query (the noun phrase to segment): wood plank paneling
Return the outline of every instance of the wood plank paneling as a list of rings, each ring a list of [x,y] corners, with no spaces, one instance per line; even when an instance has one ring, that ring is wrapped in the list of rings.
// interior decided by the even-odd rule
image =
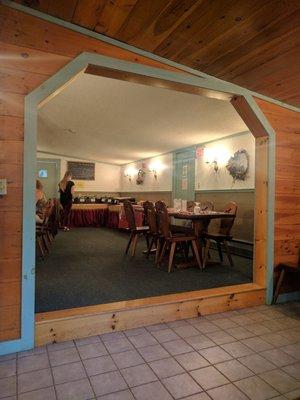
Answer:
[[[21,278],[21,259],[16,259],[12,258],[8,260],[7,259],[3,260],[0,259],[0,282],[3,283],[7,282],[16,281],[20,282]]]
[[[4,68],[0,68],[0,86],[2,90],[12,93],[27,94],[36,88],[50,76],[35,73],[31,73],[14,69]]]
[[[143,299],[97,306],[85,307],[78,309],[39,314],[37,315],[36,330],[36,345],[42,345],[48,343],[83,337],[96,335],[96,334],[116,331],[154,324],[160,322],[166,322],[186,318],[191,318],[212,313],[228,311],[250,306],[263,304],[265,300],[265,290],[260,288],[256,285],[250,284],[233,286],[231,292],[229,288],[220,288],[214,289],[175,295],[163,296],[165,301],[160,301],[159,297],[152,299]],[[169,300],[165,299],[169,296]]]
[[[4,42],[0,42],[1,67],[8,68],[34,73],[51,76],[73,59],[72,58],[57,54],[40,51],[32,48],[10,44]]]
[[[23,118],[19,117],[11,116],[1,116],[0,114],[0,140],[7,140],[22,141],[23,139]]]
[[[26,0],[26,4],[42,11],[111,37],[225,80],[235,83],[271,97],[296,105],[300,103],[300,96],[298,88],[300,83],[300,74],[298,66],[300,62],[299,42],[300,38],[299,20],[300,16],[300,2],[296,0],[233,0],[229,1],[219,0],[118,0],[111,1],[93,0],[78,0],[74,10],[74,1],[45,0],[37,2],[33,0]]]
[[[276,164],[275,179],[276,179],[275,190],[275,266],[281,263],[297,262],[299,255],[300,233],[300,180],[299,175],[300,133],[300,114],[274,105],[260,100],[256,100],[259,106],[266,116],[276,133]],[[297,289],[291,280],[290,290]]]
[[[0,282],[1,288],[5,288],[5,295],[0,296],[0,341],[17,338],[20,334],[20,305],[7,305],[19,301],[21,270],[21,252],[22,248],[21,237],[22,210],[23,192],[23,130],[24,96],[38,86],[83,51],[89,51],[113,57],[168,69],[165,65],[98,41],[16,11],[0,5],[0,83],[1,87],[0,98],[0,175],[8,178],[8,194],[0,199]],[[67,2],[58,2],[44,0],[39,3],[46,9],[56,6],[61,7],[59,16],[63,17],[69,11],[66,7]]]
[[[0,5],[0,17],[2,17],[4,22],[0,34],[0,40],[6,44],[22,46],[45,52],[53,53],[74,58],[76,56],[85,51],[95,52],[100,54],[125,60],[140,63],[147,65],[156,66],[165,69],[177,71],[177,69],[168,66],[164,64],[108,44],[100,41],[77,33],[62,27],[57,26],[9,8]]]
[[[13,339],[20,337],[20,305],[14,305],[12,306],[0,307],[0,341],[8,340]]]

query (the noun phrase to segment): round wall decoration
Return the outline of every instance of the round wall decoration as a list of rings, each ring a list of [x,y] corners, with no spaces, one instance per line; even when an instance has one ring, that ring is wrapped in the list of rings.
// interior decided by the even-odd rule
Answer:
[[[248,152],[244,149],[241,149],[236,151],[232,157],[230,157],[226,166],[226,168],[231,176],[232,176],[234,183],[237,179],[238,180],[244,181],[247,177],[248,172],[249,168],[249,156]]]
[[[140,168],[138,171],[137,175],[136,184],[139,185],[143,184],[145,176],[145,172],[143,168]]]

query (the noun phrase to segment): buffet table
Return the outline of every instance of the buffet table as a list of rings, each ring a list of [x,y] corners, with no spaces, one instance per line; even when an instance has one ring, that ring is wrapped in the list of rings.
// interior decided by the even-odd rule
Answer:
[[[76,203],[72,205],[69,223],[70,227],[104,227],[124,229],[128,229],[128,224],[125,216],[123,204],[116,205],[112,205],[95,203]],[[137,226],[142,226],[143,222],[143,209],[139,206],[134,205],[135,217]]]

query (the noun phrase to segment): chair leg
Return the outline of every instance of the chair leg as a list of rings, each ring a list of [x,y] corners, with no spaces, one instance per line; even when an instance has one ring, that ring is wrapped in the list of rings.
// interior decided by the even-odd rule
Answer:
[[[131,233],[130,236],[127,246],[125,252],[125,254],[129,254],[128,253],[133,237],[133,233]]]
[[[45,258],[44,251],[41,239],[40,237],[37,237],[36,241],[37,241],[38,246],[43,259]]]
[[[169,256],[168,271],[168,273],[170,273],[172,268],[173,262],[176,246],[176,242],[172,242]]]
[[[202,269],[202,265],[199,253],[199,250],[197,244],[195,240],[192,240],[192,246],[197,262],[200,269]]]
[[[152,249],[154,242],[155,239],[154,236],[153,236],[149,245],[148,244],[148,249],[147,253],[146,255],[148,259],[150,254],[150,253]]]
[[[49,253],[49,248],[47,240],[45,233],[43,233],[41,237],[42,241],[42,242],[47,253]]]
[[[134,257],[135,255],[137,243],[138,235],[136,234],[135,233],[133,239],[132,252],[131,256]]]
[[[221,243],[219,242],[217,242],[217,246],[219,257],[221,262],[223,262],[223,256],[222,252]]]
[[[234,266],[234,264],[229,248],[227,241],[224,241],[224,244],[226,251],[229,262],[232,267]]]
[[[209,238],[208,240],[207,238],[205,249],[204,256],[203,265],[203,269],[205,268],[209,252],[210,242]]]
[[[156,244],[155,262],[155,265],[158,266],[159,257],[160,253],[161,244],[161,240],[162,239],[158,238]]]
[[[164,239],[164,243],[163,243],[161,251],[159,257],[158,262],[157,264],[159,268],[160,266],[162,261],[166,250],[167,245],[167,241],[165,240]]]
[[[282,268],[281,272],[276,285],[276,289],[275,289],[272,303],[275,304],[276,304],[279,294],[284,277],[286,272],[284,268]]]

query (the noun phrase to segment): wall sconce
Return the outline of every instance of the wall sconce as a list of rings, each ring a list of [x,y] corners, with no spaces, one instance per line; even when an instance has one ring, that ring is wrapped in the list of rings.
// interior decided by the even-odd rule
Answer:
[[[158,173],[165,167],[158,161],[154,162],[149,165],[149,172],[153,174],[154,178],[157,179],[158,175]]]
[[[216,174],[218,171],[219,167],[217,159],[217,155],[211,150],[213,149],[207,148],[205,146],[204,151],[204,159],[205,163],[209,164],[214,167],[213,168]]]
[[[124,176],[128,178],[131,183],[132,179],[137,172],[137,170],[133,167],[129,167],[125,170],[124,175]]]
[[[204,147],[204,162],[211,165],[216,173],[218,172],[220,167],[225,166],[230,156],[230,154],[227,149],[223,146],[219,147],[211,148]]]

